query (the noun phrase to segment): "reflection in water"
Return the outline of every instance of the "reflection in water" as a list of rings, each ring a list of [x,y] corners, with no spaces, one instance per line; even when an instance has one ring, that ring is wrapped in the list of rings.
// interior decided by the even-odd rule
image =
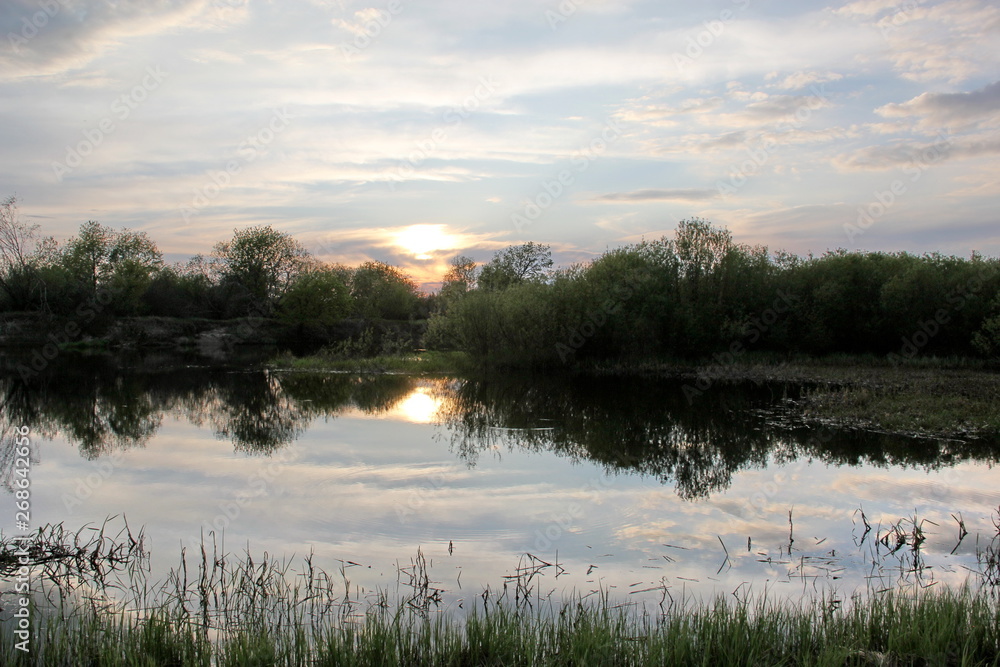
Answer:
[[[435,397],[430,394],[430,388],[426,386],[417,386],[398,406],[401,413],[412,423],[430,423],[434,421],[444,401],[441,397]]]
[[[218,438],[230,441],[238,452],[267,455],[297,440],[316,418],[334,418],[350,411],[420,423],[440,421],[457,457],[474,467],[484,451],[496,455],[504,450],[550,451],[574,461],[593,461],[613,473],[649,476],[673,485],[682,498],[704,497],[728,487],[737,472],[805,457],[836,465],[913,466],[934,469],[970,460],[992,463],[997,460],[998,443],[941,441],[844,432],[820,437],[808,430],[789,431],[771,427],[751,411],[771,404],[791,389],[749,385],[719,386],[690,403],[677,383],[663,381],[509,376],[475,380],[436,380],[393,375],[358,377],[341,374],[276,372],[178,363],[177,357],[148,355],[134,358],[87,357],[58,359],[47,372],[25,381],[11,372],[0,378],[3,429],[24,425],[43,437],[65,436],[89,459],[117,450],[144,446],[159,429],[165,414],[179,415],[198,426],[211,428]],[[4,475],[8,472],[7,442],[4,438]]]
[[[501,447],[551,451],[574,460],[592,460],[617,473],[642,473],[672,484],[683,498],[703,497],[728,487],[735,472],[808,457],[833,465],[918,466],[930,470],[971,460],[993,463],[1000,452],[1000,443],[980,441],[964,442],[909,438],[862,432],[820,432],[810,429],[787,430],[771,426],[752,411],[770,405],[796,388],[759,386],[749,383],[717,387],[690,403],[678,382],[631,379],[534,378],[467,381],[445,390],[444,417],[456,453],[473,466],[481,452]]]

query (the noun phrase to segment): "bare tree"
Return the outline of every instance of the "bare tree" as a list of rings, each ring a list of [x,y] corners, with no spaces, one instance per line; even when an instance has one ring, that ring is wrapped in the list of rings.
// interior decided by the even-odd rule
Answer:
[[[39,245],[37,234],[39,226],[26,224],[20,220],[18,200],[15,194],[0,202],[0,285],[16,308],[23,307],[30,293],[31,283],[29,277]]]

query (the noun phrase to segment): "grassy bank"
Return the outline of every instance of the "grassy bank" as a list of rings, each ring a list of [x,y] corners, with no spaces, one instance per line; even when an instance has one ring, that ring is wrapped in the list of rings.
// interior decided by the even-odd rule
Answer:
[[[933,665],[1000,665],[1000,611],[995,539],[979,557],[983,574],[976,585],[956,590],[940,587],[879,590],[847,599],[815,597],[794,605],[761,598],[727,596],[705,603],[667,598],[642,605],[603,594],[557,600],[539,595],[534,577],[551,564],[529,556],[505,582],[465,596],[463,609],[444,602],[421,551],[406,565],[397,565],[397,589],[365,591],[351,585],[347,569],[331,574],[316,566],[311,555],[293,563],[271,557],[222,553],[214,540],[186,554],[163,582],[149,584],[144,534],[125,527],[112,537],[108,521],[97,531],[87,527],[71,534],[58,525],[42,528],[27,546],[33,568],[34,599],[23,635],[17,636],[20,596],[6,595],[0,617],[0,664],[13,666],[86,665],[240,666],[249,665]],[[0,537],[0,553],[9,553],[21,545]],[[19,563],[6,562],[1,574],[12,578]]]
[[[709,391],[717,383],[749,382],[798,385],[803,388],[797,399],[786,399],[770,411],[785,423],[867,429],[891,433],[929,437],[1000,437],[1000,371],[981,359],[921,357],[894,364],[884,357],[864,355],[835,355],[817,358],[762,354],[747,354],[729,363],[724,360],[707,360],[699,364],[675,360],[593,364],[584,371],[596,375],[662,377],[683,380],[695,391]]]
[[[770,411],[784,423],[856,428],[927,437],[1000,437],[1000,371],[979,359],[920,357],[895,364],[879,356],[839,355],[817,358],[757,353],[744,355],[732,361],[708,359],[700,363],[676,359],[603,362],[554,369],[590,377],[613,376],[662,377],[685,381],[694,393],[708,391],[718,383],[750,382],[798,385],[803,388],[796,399],[786,399]],[[461,352],[424,351],[417,353],[400,352],[367,357],[324,352],[302,358],[287,354],[272,360],[271,365],[279,369],[362,373],[453,374],[507,372],[509,367],[497,368]]]
[[[384,354],[367,357],[348,357],[320,353],[314,355],[298,357],[288,353],[275,357],[269,364],[272,368],[302,371],[321,371],[372,374],[385,373],[420,374],[461,374],[467,372],[473,367],[467,354],[459,352],[422,351],[407,353]]]
[[[821,601],[796,609],[765,603],[731,604],[719,599],[715,604],[646,615],[604,603],[568,603],[556,608],[527,609],[502,606],[480,609],[461,622],[448,614],[426,617],[412,612],[375,607],[361,617],[310,619],[288,607],[293,615],[282,620],[249,619],[239,627],[214,629],[217,639],[210,639],[198,619],[164,607],[140,619],[124,613],[105,613],[83,603],[66,618],[34,619],[29,653],[14,649],[16,639],[5,631],[0,659],[6,665],[673,665],[1000,665],[1000,614],[996,601],[978,593],[942,591],[909,597],[896,592],[858,601],[848,610],[835,610]]]

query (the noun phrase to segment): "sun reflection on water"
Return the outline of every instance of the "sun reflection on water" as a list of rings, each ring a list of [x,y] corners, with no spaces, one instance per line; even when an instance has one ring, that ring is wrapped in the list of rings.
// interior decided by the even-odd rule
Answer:
[[[399,403],[395,410],[397,414],[407,421],[414,423],[430,423],[434,421],[441,406],[441,400],[430,395],[430,389],[425,386],[419,386],[410,394]]]

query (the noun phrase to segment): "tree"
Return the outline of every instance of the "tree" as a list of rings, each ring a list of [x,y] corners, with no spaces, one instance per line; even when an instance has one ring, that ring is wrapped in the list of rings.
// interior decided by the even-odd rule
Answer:
[[[727,229],[714,227],[706,220],[697,218],[680,221],[675,232],[674,246],[685,277],[691,276],[696,279],[703,274],[710,272],[718,266],[733,247],[732,234]]]
[[[145,232],[137,232],[127,229],[116,231],[95,221],[89,221],[80,227],[79,235],[68,241],[61,255],[61,264],[79,284],[85,293],[93,299],[101,288],[113,291],[115,309],[121,312],[134,313],[139,310],[141,296],[149,285],[154,274],[163,267],[162,255],[155,244]]]
[[[397,268],[378,261],[369,261],[358,267],[352,275],[350,287],[356,313],[363,318],[406,320],[414,314],[419,298],[416,284]]]
[[[212,254],[218,263],[219,273],[223,281],[230,281],[242,287],[259,304],[268,306],[284,292],[308,262],[309,256],[303,246],[289,235],[275,230],[270,226],[259,226],[236,230],[231,240],[217,243]]]
[[[446,306],[450,302],[476,287],[477,277],[477,265],[475,261],[463,254],[452,259],[449,270],[445,275],[440,294]]]
[[[498,252],[490,262],[483,267],[478,278],[479,287],[489,291],[499,291],[524,282],[540,282],[544,280],[553,264],[549,245],[528,242],[524,244],[512,246]]]
[[[19,210],[17,196],[10,196],[0,204],[0,286],[6,294],[13,308],[20,310],[26,308],[37,283],[36,269],[40,251],[43,245],[37,238],[38,225],[28,225],[19,220]]]
[[[63,252],[62,263],[72,276],[85,286],[90,295],[96,294],[100,278],[107,273],[114,231],[94,221],[89,221],[81,225],[78,235],[68,241]]]
[[[300,274],[282,296],[279,305],[281,314],[284,319],[297,324],[316,323],[326,325],[332,324],[348,315],[351,304],[349,290],[339,271],[328,266]]]

